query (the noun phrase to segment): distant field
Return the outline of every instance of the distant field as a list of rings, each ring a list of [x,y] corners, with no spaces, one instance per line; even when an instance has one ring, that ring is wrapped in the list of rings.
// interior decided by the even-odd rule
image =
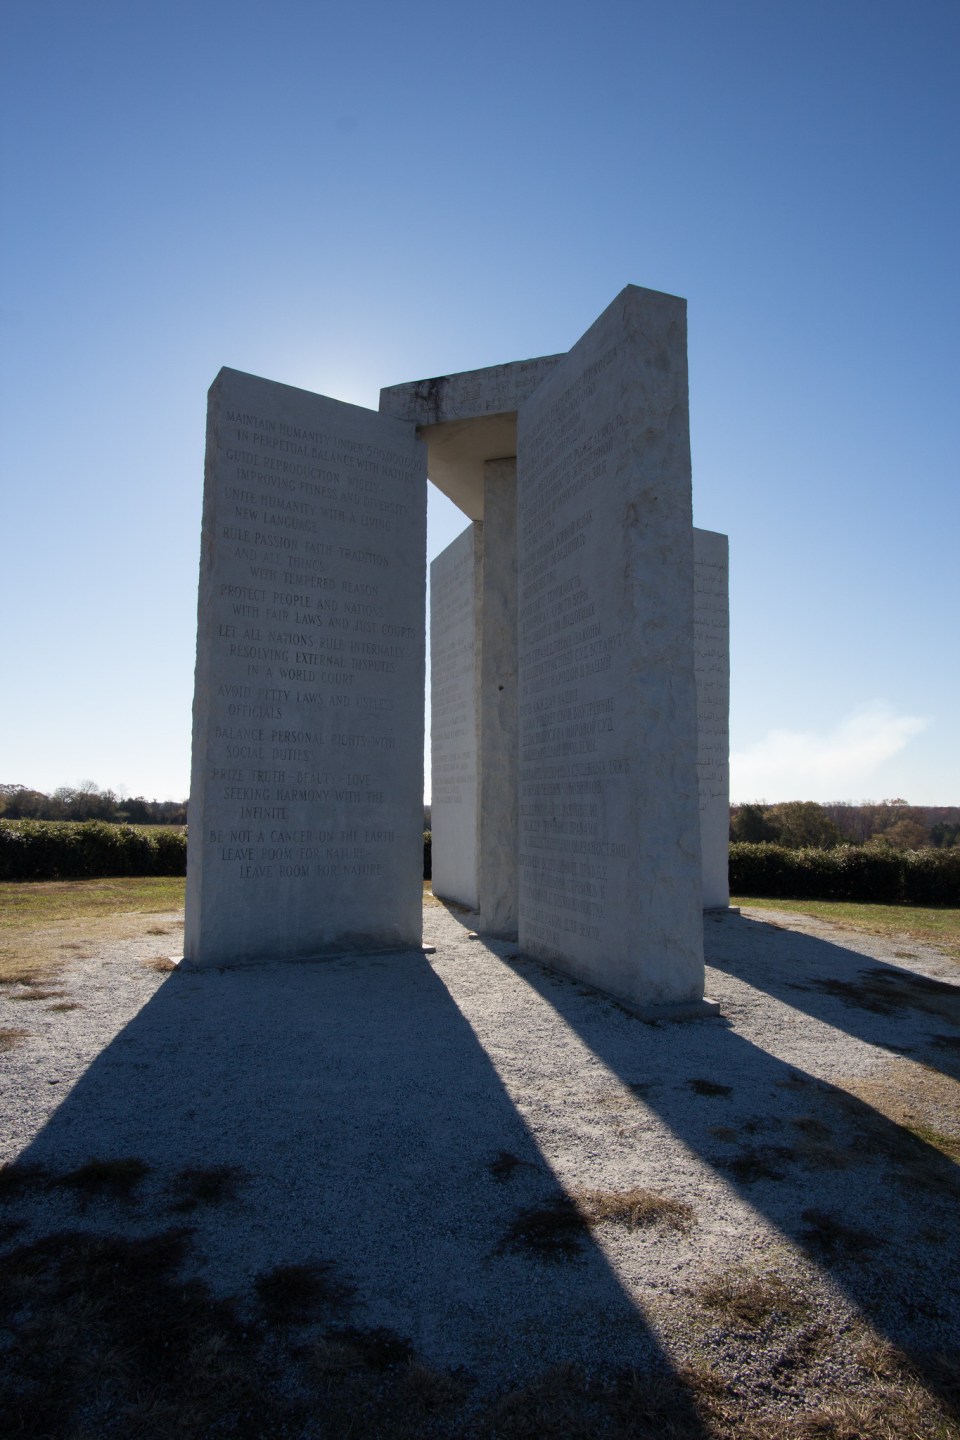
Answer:
[[[732,905],[814,916],[845,929],[864,931],[888,937],[901,935],[906,939],[937,946],[952,958],[960,962],[960,908],[929,908],[808,900],[791,900],[737,896],[730,899]]]
[[[183,910],[185,883],[184,877],[118,877],[103,880],[0,882],[0,982],[20,974],[54,969],[94,942],[99,929],[113,931],[122,922],[125,929],[138,923],[134,917]],[[843,928],[935,945],[960,963],[960,908],[919,908],[835,902],[803,901],[737,896],[730,898],[733,905],[814,916]],[[423,898],[428,905],[438,905],[425,881]]]
[[[69,919],[134,912],[147,913],[172,910],[183,906],[185,885],[184,877],[121,877],[86,880],[17,882],[0,882],[0,936],[21,928]]]
[[[0,882],[0,983],[52,973],[90,948],[100,936],[143,927],[143,916],[183,909],[185,882],[183,877],[121,877],[74,881]]]

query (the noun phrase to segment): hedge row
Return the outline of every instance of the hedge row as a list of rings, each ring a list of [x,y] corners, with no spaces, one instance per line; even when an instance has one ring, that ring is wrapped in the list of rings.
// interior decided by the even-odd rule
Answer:
[[[917,905],[960,905],[960,849],[898,851],[847,846],[829,850],[811,849],[794,850],[768,843],[735,843],[730,846],[730,890],[735,895]],[[178,830],[98,822],[0,821],[0,880],[78,879],[117,876],[182,875],[186,873],[186,832]],[[431,878],[431,834],[424,832],[424,878]]]
[[[123,876],[177,876],[186,874],[186,831],[149,827],[142,828],[99,821],[78,822],[0,821],[0,880],[14,881],[93,878]]]
[[[729,862],[730,891],[735,895],[791,899],[813,899],[924,906],[937,905],[960,906],[960,851],[953,849],[930,849],[902,851],[844,846],[829,850],[811,848],[794,850],[770,843],[736,843],[730,845]]]

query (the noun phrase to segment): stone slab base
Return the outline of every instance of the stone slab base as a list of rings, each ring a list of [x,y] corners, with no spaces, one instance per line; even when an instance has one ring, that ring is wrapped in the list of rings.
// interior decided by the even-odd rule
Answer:
[[[635,1007],[628,1005],[624,1007],[638,1018],[648,1023],[653,1023],[710,1019],[724,1020],[719,1001],[704,997],[700,1000],[670,1004]]]
[[[436,953],[436,945],[423,944],[418,946],[399,947],[395,946],[383,949],[350,949],[327,951],[310,956],[269,957],[231,962],[226,962],[221,966],[199,965],[184,957],[169,957],[176,968],[186,973],[199,973],[208,969],[251,969],[272,968],[287,964],[313,964],[349,958],[364,959],[388,956],[429,955]]]

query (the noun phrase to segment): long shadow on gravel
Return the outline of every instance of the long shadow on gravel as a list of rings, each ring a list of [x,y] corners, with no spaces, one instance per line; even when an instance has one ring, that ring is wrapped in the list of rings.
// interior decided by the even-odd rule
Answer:
[[[356,1377],[392,1369],[443,1404],[444,1385],[481,1395],[510,1392],[566,1365],[590,1375],[625,1367],[671,1385],[671,1423],[689,1440],[706,1435],[693,1404],[637,1309],[589,1236],[573,1260],[498,1252],[498,1242],[519,1208],[554,1196],[557,1184],[473,1032],[422,955],[395,955],[208,973],[174,973],[97,1058],[0,1186],[6,1218],[3,1352],[11,1435],[328,1434],[423,1434],[417,1419],[407,1428],[364,1417],[372,1393]],[[258,1365],[275,1378],[288,1354],[295,1376],[264,1395],[308,1395],[287,1426],[279,1410],[267,1429],[248,1381]],[[441,1414],[422,1423],[431,1434],[468,1434]],[[119,1191],[117,1162],[133,1161],[137,1177]],[[430,1364],[432,1378],[405,1365],[414,1352]],[[324,1418],[334,1376],[340,1409]],[[570,1433],[562,1414],[551,1434]]]
[[[874,959],[836,943],[786,929],[772,923],[730,915],[715,919],[704,917],[710,965],[737,976],[788,1005],[863,1041],[922,1059],[927,1064],[955,1077],[960,1071],[960,986]],[[922,1032],[909,1044],[903,1044],[905,1019]],[[727,940],[734,941],[737,961],[727,958],[733,947]]]
[[[515,968],[602,1062],[627,1085],[661,1075],[667,1083],[644,1086],[643,1098],[687,1147],[724,1177],[746,1200],[836,1283],[879,1334],[910,1353],[929,1388],[960,1414],[954,1376],[946,1392],[938,1354],[960,1353],[960,1289],[951,1278],[960,1273],[960,1169],[935,1148],[852,1095],[781,1060],[714,1020],[646,1025],[604,999],[522,958]],[[799,982],[810,969],[843,977],[866,958],[821,941],[775,932],[785,943],[775,962]],[[734,1135],[720,1125],[715,1086],[730,1086],[732,1095],[749,1098],[750,1120]],[[896,1032],[896,1018],[870,1010],[858,1015],[854,1033],[862,1039],[885,1045]],[[740,978],[759,988],[772,984],[770,968],[753,970],[749,960],[736,968]],[[834,1026],[849,1015],[842,1001],[823,1002],[822,1019]],[[691,1075],[709,1080],[691,1104],[691,1086],[680,1082]],[[709,949],[722,950],[722,938],[708,937],[708,963],[715,963]],[[783,989],[785,1004],[793,1004],[796,991]]]

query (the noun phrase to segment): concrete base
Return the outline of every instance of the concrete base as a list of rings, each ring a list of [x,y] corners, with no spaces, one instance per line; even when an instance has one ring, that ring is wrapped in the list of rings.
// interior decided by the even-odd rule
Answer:
[[[217,965],[201,964],[185,957],[171,957],[176,969],[184,973],[202,973],[209,970],[246,970],[331,961],[353,958],[358,960],[377,959],[389,955],[431,955],[436,953],[436,945],[424,943],[410,946],[391,946],[383,948],[349,948],[324,951],[307,955],[272,956],[234,960],[226,960]]]
[[[552,966],[540,957],[519,951],[501,957],[511,962],[520,961],[532,962],[562,979],[572,980],[581,991],[593,992],[598,999],[611,1001],[631,1015],[649,1024],[710,1019],[725,1020],[718,1001],[706,997],[702,998],[662,1004],[639,1005],[622,996],[583,980],[564,969]],[[474,932],[468,938],[483,938]]]
[[[627,1006],[631,1013],[646,1023],[655,1023],[709,1019],[724,1020],[719,1002],[705,997],[701,1000],[673,1004],[638,1007]]]

